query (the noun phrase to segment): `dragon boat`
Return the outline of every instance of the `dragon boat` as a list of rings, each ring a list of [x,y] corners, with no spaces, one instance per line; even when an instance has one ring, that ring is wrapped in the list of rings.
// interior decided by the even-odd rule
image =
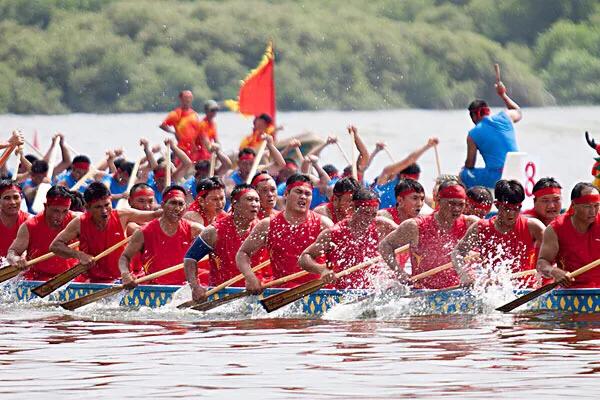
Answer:
[[[558,289],[538,298],[517,310],[562,311],[573,313],[591,313],[600,312],[600,289]],[[463,289],[435,291],[418,290],[412,294],[418,297],[421,308],[432,314],[472,313],[477,312],[479,304],[474,295]],[[338,290],[322,289],[303,298],[296,302],[297,309],[308,316],[318,317],[333,306],[341,302],[358,300],[367,293],[362,290]],[[128,291],[121,297],[121,306],[131,308],[147,307],[156,308],[167,305],[181,286],[144,285]],[[63,302],[73,300],[111,286],[106,284],[72,283],[49,296],[48,302]],[[42,283],[34,281],[19,281],[15,283],[8,284],[3,286],[4,300],[26,302],[38,297],[30,291]],[[227,288],[219,293],[211,296],[210,300],[239,292],[243,288]],[[265,297],[280,292],[282,289],[266,289],[262,296]],[[519,296],[527,291],[518,291]]]

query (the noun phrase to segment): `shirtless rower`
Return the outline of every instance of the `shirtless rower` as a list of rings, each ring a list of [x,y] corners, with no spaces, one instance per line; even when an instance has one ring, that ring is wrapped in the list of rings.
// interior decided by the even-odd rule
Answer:
[[[562,286],[580,288],[600,288],[600,268],[593,269],[575,278],[570,277],[566,274],[600,258],[600,195],[598,189],[588,182],[581,182],[576,184],[571,193],[571,209],[565,214],[559,216],[545,229],[536,269],[545,276],[560,282]],[[555,261],[560,267],[552,266]]]
[[[74,259],[65,259],[55,256],[47,260],[38,263],[28,268],[26,262],[49,252],[49,246],[54,239],[77,214],[69,210],[72,201],[70,192],[62,186],[54,186],[47,191],[44,212],[26,220],[19,228],[18,232],[8,251],[7,258],[9,264],[26,271],[24,277],[28,280],[46,281],[72,267],[78,262]]]
[[[251,183],[258,193],[260,201],[260,208],[256,217],[260,220],[269,217],[273,217],[277,212],[275,208],[278,199],[277,190],[277,186],[274,178],[265,171],[259,171],[254,177]]]
[[[197,196],[193,203],[189,206],[188,210],[184,216],[185,219],[202,224],[204,226],[208,226],[216,220],[223,218],[226,214],[223,210],[225,206],[225,187],[221,179],[215,176],[210,178],[204,179],[198,182],[197,187]]]
[[[334,223],[341,221],[347,217],[350,216],[354,208],[353,205],[353,194],[361,187],[357,180],[352,177],[344,177],[336,182],[333,188],[333,193],[330,202],[319,206],[314,209],[314,212],[318,213],[327,217]]]
[[[467,200],[464,215],[473,215],[479,218],[485,218],[490,212],[492,207],[493,201],[493,197],[491,192],[488,188],[481,186],[475,186],[467,189]]]
[[[463,284],[468,284],[472,283],[472,278],[465,269],[463,260],[472,249],[478,251],[483,259],[482,264],[487,267],[491,267],[496,263],[508,264],[511,273],[534,269],[536,252],[541,244],[544,226],[540,221],[534,218],[527,218],[520,214],[521,205],[525,197],[523,186],[517,180],[499,180],[495,186],[495,205],[498,210],[498,214],[490,219],[482,219],[470,227],[466,234],[457,245],[452,254],[453,264],[460,277]],[[531,275],[520,280],[524,285],[533,286],[535,282]]]
[[[532,193],[534,197],[534,207],[522,213],[527,217],[533,217],[539,219],[546,227],[556,218],[560,215],[562,204],[562,199],[561,195],[562,191],[562,187],[554,178],[546,177],[537,181],[532,190]]]
[[[133,222],[140,224],[148,222],[162,214],[162,210],[152,211],[142,211],[130,209],[113,210],[111,200],[110,192],[106,186],[99,182],[92,182],[84,193],[86,205],[86,212],[82,215],[75,218],[56,237],[50,246],[50,251],[63,258],[76,258],[80,264],[90,265],[86,273],[91,282],[112,282],[120,277],[118,266],[118,260],[122,252],[122,248],[109,254],[97,262],[93,262],[93,257],[125,238],[125,230],[128,223]],[[70,249],[67,244],[79,237],[80,245],[80,250]]]
[[[314,243],[304,250],[299,259],[298,264],[308,272],[319,274],[329,283],[333,280],[332,285],[334,289],[363,288],[371,287],[370,276],[378,273],[377,267],[359,270],[339,280],[334,280],[336,273],[368,260],[379,256],[378,245],[382,239],[395,229],[397,225],[387,218],[378,217],[379,200],[376,194],[370,190],[362,188],[355,191],[352,197],[353,212],[350,217],[321,232]],[[322,255],[326,255],[326,262],[318,262]]]
[[[19,228],[31,215],[20,210],[22,195],[20,187],[10,180],[2,179],[0,182],[0,257],[6,257],[9,248],[16,236]]]
[[[409,277],[398,264],[394,250],[406,244],[410,245],[412,271],[413,276],[424,272],[449,262],[451,253],[455,246],[464,235],[468,227],[478,219],[473,216],[466,216],[462,214],[465,206],[466,192],[464,186],[456,181],[448,180],[441,183],[437,193],[436,200],[440,207],[432,214],[409,219],[401,223],[396,230],[383,239],[379,247],[380,253],[388,265],[397,275],[400,281],[407,282]],[[459,278],[454,270],[449,269],[419,281],[419,286],[430,289],[441,289],[459,284]]]
[[[202,225],[182,219],[186,208],[186,195],[184,187],[173,185],[166,189],[162,196],[163,200],[162,207],[163,212],[160,217],[149,222],[135,232],[119,259],[119,268],[123,284],[130,288],[136,287],[135,279],[130,270],[130,264],[135,255],[141,254],[141,260],[147,274],[154,273],[179,264],[195,237],[199,235],[202,229]],[[150,284],[175,285],[181,285],[185,283],[185,275],[183,271],[179,270],[160,277],[150,282]]]
[[[205,255],[210,254],[210,265],[209,286],[216,286],[239,274],[236,264],[236,254],[244,241],[258,222],[257,216],[260,202],[258,194],[251,185],[242,184],[235,187],[232,193],[232,212],[222,219],[207,227],[193,243],[185,255],[184,262],[186,276],[192,290],[192,296],[195,301],[199,301],[205,298],[206,288],[198,283],[198,273],[197,262],[202,259]],[[254,266],[266,259],[266,252],[259,252],[252,256],[252,265]],[[256,273],[264,278],[264,269]],[[232,286],[242,286],[245,284],[240,282]]]
[[[310,177],[299,174],[291,176],[286,182],[285,209],[272,218],[265,218],[259,222],[242,245],[236,256],[236,262],[239,270],[243,273],[246,280],[246,288],[253,293],[260,293],[263,289],[259,280],[251,270],[251,257],[260,249],[264,247],[268,248],[274,280],[299,271],[298,258],[303,251],[316,240],[317,236],[322,230],[332,226],[332,221],[328,218],[318,214],[309,209],[313,189]],[[319,275],[309,275],[288,284],[293,285],[305,282]]]

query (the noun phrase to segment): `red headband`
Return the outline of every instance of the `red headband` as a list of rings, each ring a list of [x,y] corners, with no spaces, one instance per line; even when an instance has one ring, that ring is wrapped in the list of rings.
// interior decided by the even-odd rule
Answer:
[[[239,160],[254,160],[255,156],[254,154],[248,153],[243,153],[245,154],[240,155],[238,159]]]
[[[143,188],[138,190],[137,190],[129,197],[132,199],[139,198],[137,197],[147,196],[154,197],[154,191],[151,189],[147,188]]]
[[[166,176],[166,169],[158,169],[154,171],[154,177],[157,178],[161,178]]]
[[[13,185],[8,186],[0,190],[0,196],[5,192],[10,190],[14,190],[20,193],[22,192],[21,188],[18,186],[13,184]]]
[[[573,205],[574,204],[588,204],[599,203],[600,201],[600,194],[588,194],[572,200]]]
[[[112,196],[108,195],[92,201],[87,204],[90,207],[94,205],[96,203],[106,201],[106,200],[112,198],[110,197]]]
[[[379,208],[380,202],[378,199],[372,199],[368,200],[354,200],[353,203],[355,207],[375,207]]]
[[[173,189],[166,193],[163,197],[162,202],[165,203],[169,200],[175,198],[179,198],[185,201],[185,193],[182,191],[178,189]]]
[[[236,192],[234,196],[232,196],[232,200],[237,202],[243,195],[247,193],[255,190],[250,188],[247,188],[243,189],[239,190],[241,191]]]
[[[85,169],[85,170],[89,169],[91,163],[83,161],[78,161],[80,162],[76,162],[72,163],[72,168],[77,169]]]
[[[46,206],[61,206],[70,207],[71,203],[71,198],[67,197],[62,197],[57,196],[53,197],[47,197],[46,200]]]
[[[512,203],[499,201],[495,201],[496,207],[502,206],[507,208],[516,210],[521,208],[522,207],[522,203]]]
[[[263,174],[265,173],[261,174],[260,174],[255,177],[254,178],[251,183],[255,187],[262,182],[267,181],[273,178],[268,174]]]
[[[482,210],[487,211],[488,211],[488,213],[492,206],[491,204],[488,204],[484,202],[478,202],[475,200],[469,197],[467,197],[467,200],[468,202],[473,208]]]
[[[413,174],[409,174],[401,173],[403,174],[399,174],[404,178],[412,179],[413,180],[418,181],[419,177],[420,177],[420,173]]]
[[[556,187],[546,187],[544,188],[543,188],[533,192],[534,198],[538,198],[545,195],[556,194],[560,195],[561,193],[561,189]]]
[[[470,114],[474,114],[480,118],[484,116],[490,115],[491,112],[489,107],[487,106],[483,106],[473,109],[474,110],[470,111]]]
[[[453,185],[444,188],[438,191],[438,197],[441,199],[466,199],[466,191],[462,186],[458,185]]]
[[[408,189],[398,193],[399,194],[395,197],[402,197],[407,196],[411,194],[415,193],[417,192],[413,189]]]
[[[312,191],[313,189],[313,187],[311,183],[302,181],[298,181],[286,186],[286,193],[289,193],[293,188],[302,186],[307,188]]]
[[[333,195],[339,197],[344,196],[342,195],[353,194],[353,191],[349,190],[351,191],[335,192],[333,192]]]

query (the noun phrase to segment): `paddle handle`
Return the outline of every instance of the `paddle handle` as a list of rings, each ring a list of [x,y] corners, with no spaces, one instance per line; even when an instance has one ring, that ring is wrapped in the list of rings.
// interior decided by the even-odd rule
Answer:
[[[347,163],[349,165],[353,164],[352,163],[347,155],[341,146],[339,142],[340,141],[336,141],[336,144],[340,152]]]
[[[494,66],[496,78],[496,81],[497,83],[501,81],[500,68],[500,67],[498,63],[495,63]]]
[[[206,296],[207,297],[235,283],[236,283],[244,278],[243,273],[238,275],[207,291]],[[252,268],[252,272],[256,272],[265,267],[271,264],[269,259],[263,262]]]
[[[301,151],[298,147],[295,147],[294,150],[298,159],[300,164],[301,164],[304,158],[304,156]]]
[[[97,255],[92,258],[94,262],[99,260],[109,254],[115,251],[115,250],[129,242],[132,236],[128,236],[130,237],[127,237],[121,241],[111,246],[103,251]]]
[[[54,252],[50,252],[43,255],[33,259],[29,260],[26,262],[26,266],[28,267],[47,260],[55,256]],[[80,242],[76,241],[68,245],[68,247],[72,249],[78,246]]]
[[[215,171],[217,155],[217,151],[215,150],[212,151],[211,156],[209,170],[209,177],[213,177],[215,175]]]
[[[257,170],[264,153],[267,145],[267,142],[265,138],[260,145],[250,171],[246,179],[246,184],[251,184],[252,179],[255,174]]]
[[[33,144],[26,139],[24,139],[25,144],[30,147],[30,149],[34,151],[40,159],[44,157],[44,153],[43,155],[40,150],[36,148]]]
[[[441,167],[439,154],[437,145],[434,145],[434,150],[436,165],[437,173],[439,177],[441,174]]]
[[[353,178],[358,180],[357,162],[356,149],[356,141],[355,134],[353,130],[351,130],[350,133],[352,141],[352,146],[351,151],[352,161],[351,165],[352,169],[352,174]]]
[[[419,274],[411,277],[410,280],[413,282],[415,282],[428,277],[449,269],[453,267],[453,262],[449,262],[447,263],[429,270]]]
[[[16,146],[12,145],[11,145],[5,149],[3,153],[0,157],[0,167],[4,166],[11,154],[14,150]]]
[[[567,273],[570,277],[574,278],[600,265],[600,258],[596,260],[585,265],[585,266],[581,267],[576,270],[572,272],[567,272]]]
[[[133,167],[130,175],[125,193],[129,193],[132,187],[134,186],[137,179],[137,174],[139,170],[141,163],[145,158],[145,157],[138,159],[135,163]],[[117,203],[116,209],[120,209],[125,208],[127,204],[127,200],[125,198],[121,198]]]
[[[390,159],[394,164],[395,160],[389,149],[386,147],[384,147],[384,150]]]
[[[167,143],[166,148],[165,155],[165,159],[166,165],[165,163],[166,170],[165,168],[166,174],[166,181],[165,183],[166,187],[172,186],[171,185],[172,180],[171,161],[171,150],[170,143]]]
[[[184,264],[180,262],[180,264],[166,268],[162,270],[156,272],[149,275],[144,276],[135,280],[136,285],[137,284],[141,284],[150,281],[154,279],[168,274],[179,270],[183,268]]]
[[[511,276],[511,278],[519,278],[524,277],[535,274],[537,272],[536,269],[530,269],[528,270],[522,271],[515,273],[514,272]]]
[[[275,287],[279,285],[284,284],[291,281],[307,275],[310,272],[303,270],[298,272],[297,272],[278,279],[268,282],[263,285],[263,288],[268,288]]]
[[[78,180],[73,187],[69,188],[71,189],[69,190],[76,191],[90,178],[96,173],[98,169],[104,162],[105,161],[102,161],[98,163],[96,167],[90,167],[90,168],[87,173]]]

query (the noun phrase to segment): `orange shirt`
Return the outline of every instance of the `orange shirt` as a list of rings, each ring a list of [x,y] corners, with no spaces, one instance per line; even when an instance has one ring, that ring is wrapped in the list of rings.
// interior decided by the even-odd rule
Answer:
[[[208,142],[212,143],[218,140],[218,137],[216,129],[216,125],[213,121],[209,121],[206,117],[201,120],[196,120],[193,124],[196,131],[196,137],[195,142],[197,150],[189,157],[193,160],[191,161],[207,160],[211,158],[211,153],[205,148],[203,143],[202,138],[203,137],[207,138]]]
[[[169,113],[163,123],[164,124],[175,128],[178,145],[181,149],[187,153],[191,153],[192,146],[197,136],[196,121],[198,121],[198,114],[191,108],[184,110],[180,106]]]
[[[241,141],[240,146],[240,150],[244,148],[251,148],[257,151],[262,142],[260,138],[261,134],[255,130],[251,134],[247,136]],[[275,141],[276,137],[276,130],[274,125],[271,125],[267,128],[265,133],[272,136]]]

